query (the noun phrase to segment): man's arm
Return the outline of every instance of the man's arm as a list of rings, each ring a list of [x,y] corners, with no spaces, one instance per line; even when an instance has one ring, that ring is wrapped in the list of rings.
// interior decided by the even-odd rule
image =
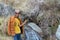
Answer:
[[[28,20],[25,20],[20,26],[20,27],[26,24]]]

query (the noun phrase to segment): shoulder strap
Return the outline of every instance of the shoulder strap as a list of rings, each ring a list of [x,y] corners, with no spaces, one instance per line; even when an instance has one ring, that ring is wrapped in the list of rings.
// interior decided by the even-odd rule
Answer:
[[[11,30],[10,32],[11,27],[10,29],[11,20],[11,16],[8,22],[8,27],[7,32],[8,30],[8,35],[11,35]]]

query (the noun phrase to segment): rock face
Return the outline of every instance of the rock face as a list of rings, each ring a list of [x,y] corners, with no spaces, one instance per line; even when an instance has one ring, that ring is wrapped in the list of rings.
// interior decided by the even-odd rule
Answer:
[[[58,40],[59,39],[60,40],[59,36],[60,38],[60,26],[59,24],[56,32],[56,36]]]
[[[25,31],[26,35],[26,40],[42,40],[42,38],[35,32],[31,29],[32,30],[28,29]],[[30,31],[29,32],[29,30],[30,30]],[[29,35],[29,36],[28,37],[28,35]]]
[[[0,22],[1,20],[0,24],[1,22],[0,29],[0,40],[13,40],[13,38],[6,35],[7,29],[7,24],[8,20],[12,14],[13,12],[14,14],[14,9],[10,6],[3,3],[0,3]]]
[[[40,28],[38,28],[38,26],[35,23],[28,23],[28,25],[24,28],[25,29],[25,38],[26,40],[42,40],[42,38],[41,35],[39,35],[40,33],[42,33],[42,30]],[[38,31],[38,29],[40,30]],[[33,25],[35,25],[33,26]],[[37,33],[37,32],[39,32]],[[39,34],[38,33],[39,33]]]
[[[13,13],[14,11],[14,9],[10,6],[3,3],[0,3],[0,14],[5,17],[6,16],[7,16]]]
[[[42,30],[44,34],[43,34],[48,36],[49,35],[50,36],[51,34],[55,34],[57,28],[57,25],[60,24],[60,0],[34,0],[32,1],[32,0],[11,0],[11,1],[10,0],[1,0],[1,2],[2,4],[0,4],[1,6],[0,6],[0,14],[3,15],[1,14],[2,13],[4,14],[4,17],[7,17],[5,18],[6,20],[7,21],[8,18],[14,13],[14,9],[20,9],[21,10],[23,15],[25,15],[29,17],[32,19],[33,22],[36,23]],[[1,26],[2,28],[3,29],[4,26],[5,26],[5,21],[3,23],[4,23],[4,26]],[[7,15],[9,15],[10,14],[10,16],[9,17]],[[48,40],[47,38],[46,40]],[[6,5],[6,4],[8,4]],[[2,11],[4,11],[2,12]],[[8,5],[8,6],[7,5]],[[7,18],[7,19],[6,18]],[[1,28],[0,29],[1,29]]]
[[[29,26],[34,30],[39,33],[43,33],[42,32],[41,28],[38,27],[40,26],[38,26],[34,23],[28,23],[28,27]]]

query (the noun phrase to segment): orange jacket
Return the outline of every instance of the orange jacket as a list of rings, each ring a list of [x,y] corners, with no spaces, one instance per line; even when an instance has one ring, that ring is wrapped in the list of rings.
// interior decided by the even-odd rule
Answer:
[[[14,36],[15,34],[14,25],[14,21],[15,17],[13,16],[9,18],[11,19],[8,21],[8,35]],[[24,27],[20,27],[21,31],[21,33],[24,33]],[[22,22],[19,18],[20,22],[21,25],[22,23]]]

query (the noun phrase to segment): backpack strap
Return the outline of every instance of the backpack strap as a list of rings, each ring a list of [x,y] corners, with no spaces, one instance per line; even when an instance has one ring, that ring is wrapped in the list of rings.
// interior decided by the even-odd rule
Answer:
[[[11,26],[11,16],[8,22],[8,27],[7,32],[8,30],[8,35],[11,35],[11,31],[10,28],[11,30],[10,24]]]

